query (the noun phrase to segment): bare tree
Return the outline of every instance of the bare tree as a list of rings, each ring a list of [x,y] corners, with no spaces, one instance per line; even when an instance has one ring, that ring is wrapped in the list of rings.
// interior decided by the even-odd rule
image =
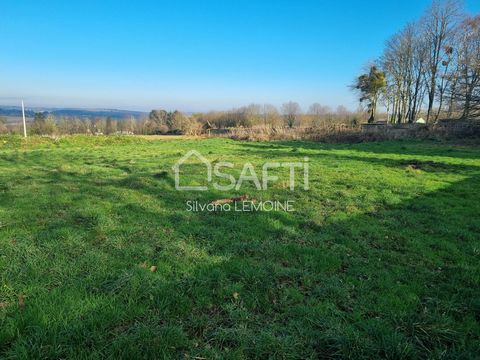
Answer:
[[[445,60],[442,51],[446,45],[450,45],[461,11],[460,2],[457,0],[448,0],[444,1],[438,0],[434,0],[432,5],[425,14],[422,21],[426,41],[428,45],[427,71],[428,91],[428,100],[427,121],[430,120],[437,90],[438,73],[440,64]]]
[[[424,79],[426,56],[426,50],[423,34],[418,32],[418,23],[409,23],[402,30],[387,41],[385,51],[381,58],[380,63],[386,73],[388,85],[382,95],[383,101],[387,108],[387,112],[391,114],[391,121],[398,123],[406,121],[413,122],[420,107],[423,102],[424,88],[425,83]]]
[[[331,112],[331,108],[328,106],[324,106],[318,103],[313,103],[309,108],[309,114],[316,116],[320,116],[325,115]]]
[[[281,118],[277,109],[274,105],[268,104],[264,104],[262,109],[263,123],[266,126],[276,126],[280,124],[281,122]]]
[[[343,105],[338,105],[336,109],[336,111],[337,115],[341,116],[345,116],[350,114],[350,111]]]
[[[301,110],[300,106],[297,102],[293,102],[291,101],[282,105],[282,114],[284,115],[285,121],[288,127],[292,128],[296,123],[298,117],[301,112]]]
[[[414,83],[413,74],[413,64],[415,44],[415,33],[414,24],[408,24],[404,29],[387,41],[385,50],[380,62],[382,67],[385,71],[389,87],[385,89],[384,94],[388,94],[392,98],[392,122],[396,122],[400,123],[406,120],[411,109],[412,95],[412,84]],[[388,106],[391,104],[388,101]]]
[[[456,51],[455,50],[456,68],[451,75],[453,85],[450,88],[450,108],[454,101],[461,109],[461,118],[480,117],[480,15],[473,17],[467,17],[459,26]],[[451,114],[452,109],[448,110]]]
[[[396,123],[407,122],[413,122],[422,110],[423,105],[426,105],[427,121],[437,120],[447,105],[448,113],[452,114],[454,106],[459,103],[454,95],[459,93],[461,87],[459,74],[461,71],[457,70],[462,62],[458,46],[465,44],[471,45],[474,40],[465,38],[466,29],[459,29],[462,12],[459,0],[435,0],[419,22],[407,24],[403,29],[388,40],[383,54],[378,63],[385,73],[387,85],[381,92],[381,99],[386,108],[391,121]]]
[[[442,62],[443,71],[440,75],[439,83],[437,86],[437,90],[439,101],[437,112],[435,116],[435,121],[438,119],[443,107],[444,97],[446,91],[451,81],[451,76],[448,75],[450,65],[452,64],[453,51],[453,47],[446,45],[443,50],[446,58]]]
[[[263,106],[259,104],[251,104],[245,108],[245,115],[247,122],[248,126],[252,126],[252,125],[261,123],[261,122],[263,118]]]
[[[318,126],[322,123],[322,119],[323,121],[327,120],[327,115],[331,112],[331,108],[327,106],[324,106],[318,103],[313,103],[309,108],[309,113],[312,119],[312,125],[314,126]]]
[[[426,70],[428,49],[426,45],[426,41],[422,32],[417,32],[414,40],[413,59],[412,64],[413,68],[412,69],[414,81],[413,85],[411,107],[408,120],[410,123],[414,122],[424,102],[426,91],[426,81],[425,74]],[[419,27],[417,23],[417,28]]]

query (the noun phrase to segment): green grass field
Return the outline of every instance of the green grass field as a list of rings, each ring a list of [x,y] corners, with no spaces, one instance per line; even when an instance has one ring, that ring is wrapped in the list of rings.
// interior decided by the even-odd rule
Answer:
[[[59,140],[2,137],[0,147],[0,358],[72,358],[299,359],[342,358],[437,359],[476,358],[480,350],[480,147],[436,142],[393,142],[347,145],[329,145],[306,142],[239,142],[223,139],[148,140],[134,137],[72,137]],[[266,161],[300,161],[310,158],[310,190],[289,190],[281,180],[266,191],[257,191],[251,183],[234,192],[176,192],[172,166],[184,153],[194,148],[212,161],[234,161],[236,175],[245,161],[260,166]],[[294,200],[296,212],[187,212],[185,203],[189,200],[208,201],[245,194],[258,200]],[[202,180],[204,167],[191,164],[181,174],[193,183]]]

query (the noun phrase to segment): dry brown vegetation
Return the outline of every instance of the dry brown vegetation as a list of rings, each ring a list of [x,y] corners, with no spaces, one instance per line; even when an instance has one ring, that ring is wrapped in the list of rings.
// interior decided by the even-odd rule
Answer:
[[[480,137],[480,121],[443,120],[431,125],[423,125],[407,124],[395,125],[379,124],[350,126],[343,124],[326,125],[317,127],[303,127],[293,128],[283,127],[279,128],[269,127],[241,128],[232,128],[225,132],[216,134],[211,132],[209,136],[223,136],[238,140],[260,141],[279,140],[306,140],[330,143],[338,143],[342,142],[351,143],[374,141],[405,139],[424,139],[429,138],[444,139],[467,138],[476,138]]]

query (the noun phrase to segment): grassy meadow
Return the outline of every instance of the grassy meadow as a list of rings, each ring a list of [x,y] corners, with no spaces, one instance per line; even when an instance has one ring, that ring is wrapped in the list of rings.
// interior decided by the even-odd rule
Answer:
[[[0,359],[22,358],[61,359],[65,358],[288,359],[348,358],[431,359],[475,358],[480,352],[480,146],[449,143],[404,141],[377,143],[330,145],[308,142],[243,142],[224,139],[192,139],[172,140],[129,137],[74,137],[60,139],[0,137]],[[203,192],[175,191],[172,166],[184,154],[194,148],[211,161],[233,161],[237,166],[230,171],[237,177],[245,161],[260,167],[265,161],[301,161],[309,157],[310,190],[288,190],[286,173],[278,172],[281,179],[266,191],[259,191],[249,182],[237,191],[223,192],[213,189]],[[206,203],[219,199],[244,195],[260,200],[294,200],[295,212],[187,212],[186,201],[195,200]],[[191,183],[202,183],[204,166],[188,163],[181,176]]]

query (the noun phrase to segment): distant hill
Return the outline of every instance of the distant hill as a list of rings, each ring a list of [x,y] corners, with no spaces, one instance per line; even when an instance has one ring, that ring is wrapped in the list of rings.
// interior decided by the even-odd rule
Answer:
[[[66,108],[26,108],[25,113],[26,117],[33,117],[36,112],[46,112],[55,116],[56,117],[66,116],[71,117],[87,117],[91,118],[98,117],[110,117],[116,119],[124,119],[134,117],[138,119],[148,115],[146,112],[135,111],[114,109],[88,109]],[[22,117],[22,112],[21,107],[15,106],[0,106],[0,116],[11,117]]]
[[[5,117],[21,117],[22,115],[21,107],[10,107],[4,106],[6,107],[0,107],[0,116]],[[25,112],[26,117],[33,117],[35,112],[35,111],[26,109]]]

